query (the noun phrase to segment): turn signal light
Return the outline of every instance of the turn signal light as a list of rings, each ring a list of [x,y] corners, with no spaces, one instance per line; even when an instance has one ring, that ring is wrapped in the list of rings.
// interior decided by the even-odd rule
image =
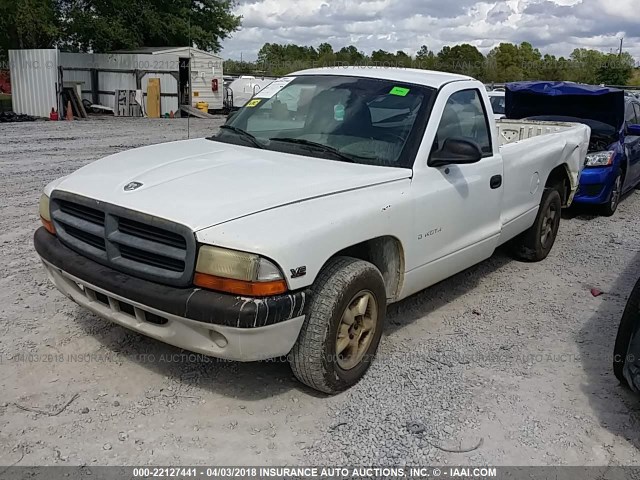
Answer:
[[[39,203],[39,215],[42,223],[45,229],[50,233],[54,235],[56,234],[55,228],[51,220],[50,213],[50,204],[49,197],[43,193],[40,198]]]
[[[208,274],[196,272],[194,276],[194,284],[200,287],[239,295],[261,297],[281,294],[287,292],[287,285],[285,280],[280,280],[261,282],[253,282],[220,277]]]
[[[46,219],[41,216],[40,218],[43,226],[48,232],[54,235],[56,235],[56,231],[54,226],[52,222],[51,221]]]

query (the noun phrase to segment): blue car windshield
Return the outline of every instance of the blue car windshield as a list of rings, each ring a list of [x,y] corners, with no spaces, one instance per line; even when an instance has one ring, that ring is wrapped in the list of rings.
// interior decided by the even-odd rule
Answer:
[[[427,123],[434,89],[428,87],[386,80],[351,76],[323,75],[283,77],[262,90],[231,118],[211,140],[340,161],[383,166],[411,168]]]

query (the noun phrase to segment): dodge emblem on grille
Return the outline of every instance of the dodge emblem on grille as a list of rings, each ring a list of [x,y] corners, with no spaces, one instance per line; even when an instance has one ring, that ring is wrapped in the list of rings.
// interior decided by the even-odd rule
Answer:
[[[132,191],[137,189],[143,185],[142,183],[138,182],[130,182],[124,186],[124,190],[127,191]]]

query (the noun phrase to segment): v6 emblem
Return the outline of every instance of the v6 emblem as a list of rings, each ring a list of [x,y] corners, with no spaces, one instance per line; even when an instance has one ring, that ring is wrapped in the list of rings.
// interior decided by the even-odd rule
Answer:
[[[298,278],[303,276],[306,275],[306,266],[301,266],[299,267],[294,269],[290,269],[291,274],[291,278]]]

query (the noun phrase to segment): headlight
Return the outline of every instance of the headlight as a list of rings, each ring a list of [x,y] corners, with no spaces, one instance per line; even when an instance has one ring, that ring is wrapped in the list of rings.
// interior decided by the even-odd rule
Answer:
[[[42,194],[40,198],[39,205],[39,213],[41,221],[45,229],[51,233],[55,235],[55,229],[51,221],[50,212],[50,205],[49,198],[46,194]]]
[[[604,151],[600,152],[590,153],[586,155],[585,166],[588,167],[603,166],[607,166],[612,164],[615,153],[614,151]]]
[[[279,268],[270,261],[257,255],[208,245],[200,246],[194,279],[194,284],[208,289],[219,290],[231,293],[250,296],[263,296],[280,294],[286,292],[287,286]]]

